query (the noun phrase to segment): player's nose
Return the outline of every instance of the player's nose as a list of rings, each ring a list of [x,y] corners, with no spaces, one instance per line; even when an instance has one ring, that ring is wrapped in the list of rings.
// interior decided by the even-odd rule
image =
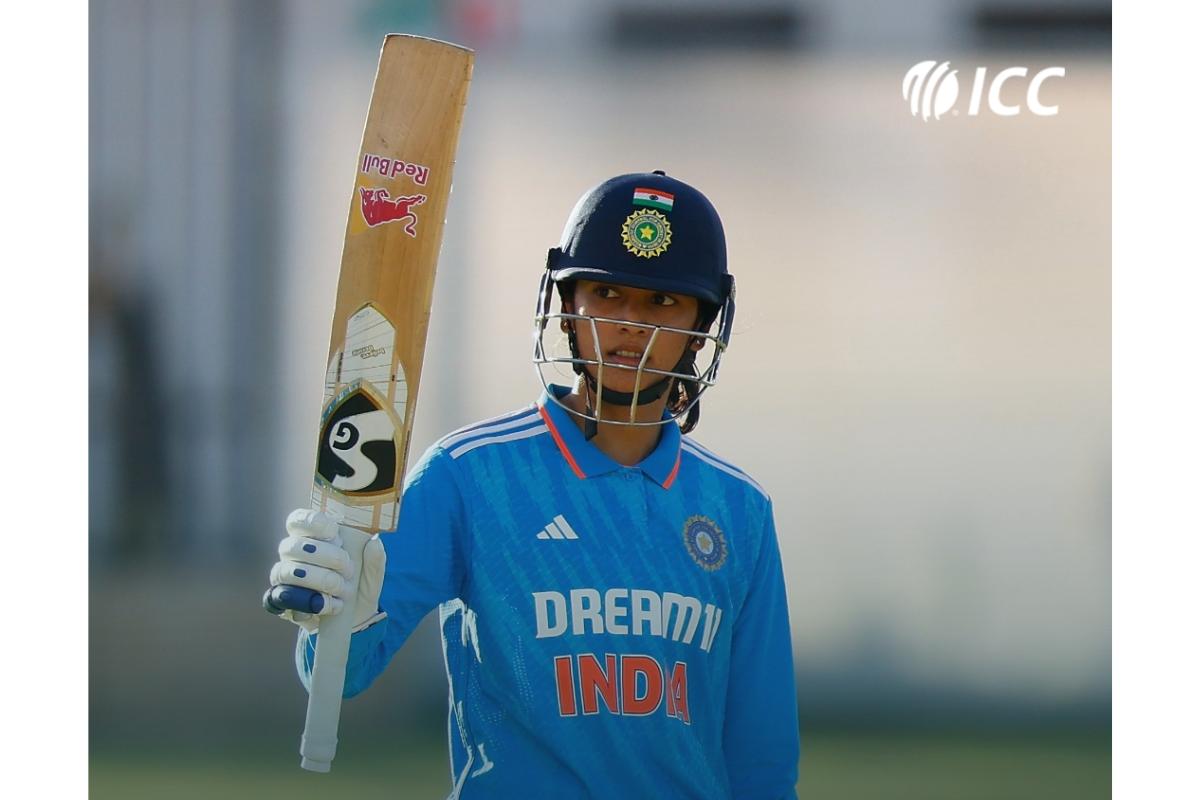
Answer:
[[[645,335],[648,331],[646,324],[643,320],[637,318],[633,315],[623,315],[621,318],[621,328],[622,332],[640,335]]]
[[[622,322],[621,331],[644,336],[649,332],[649,322],[644,313],[644,305],[636,301],[636,298],[627,298],[619,310],[619,318]]]

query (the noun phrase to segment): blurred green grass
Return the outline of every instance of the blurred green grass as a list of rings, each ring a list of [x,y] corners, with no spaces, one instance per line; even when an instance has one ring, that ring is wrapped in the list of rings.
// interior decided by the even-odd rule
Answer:
[[[901,733],[857,732],[815,733],[803,738],[798,789],[800,798],[834,798],[845,800],[1087,800],[1111,797],[1111,738],[1108,731],[1047,732],[1040,731],[972,732],[931,732]]]
[[[358,800],[377,798],[445,798],[450,788],[448,758],[443,740],[350,742],[343,736],[331,773],[319,774],[302,770],[290,737],[276,736],[265,747],[263,741],[236,746],[198,747],[193,750],[149,745],[138,748],[93,745],[89,767],[89,797],[95,800],[230,800],[275,798],[327,800],[331,797],[352,797]]]
[[[1111,739],[1108,731],[1054,732],[901,732],[828,731],[808,733],[803,737],[799,797],[849,800],[1069,800],[1111,796]],[[90,798],[197,800],[286,797],[290,800],[351,796],[359,800],[374,798],[445,798],[450,788],[444,741],[343,742],[331,774],[317,775],[301,771],[295,754],[257,745],[238,748],[205,748],[190,752],[178,748],[93,746],[89,770]]]

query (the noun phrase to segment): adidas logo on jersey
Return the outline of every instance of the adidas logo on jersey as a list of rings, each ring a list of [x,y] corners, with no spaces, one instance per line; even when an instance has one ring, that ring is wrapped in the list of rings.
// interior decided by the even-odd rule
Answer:
[[[554,539],[576,539],[580,538],[561,514],[556,516],[546,527],[537,534],[536,538],[541,540]]]

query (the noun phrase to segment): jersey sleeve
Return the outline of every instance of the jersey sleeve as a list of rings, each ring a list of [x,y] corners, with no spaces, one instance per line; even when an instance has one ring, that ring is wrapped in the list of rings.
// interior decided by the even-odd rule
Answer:
[[[742,799],[776,800],[795,797],[794,787],[798,777],[799,737],[789,618],[784,580],[774,523],[772,505],[768,502],[763,536],[747,595],[733,628],[729,686],[727,695],[723,747],[733,796]]]
[[[386,615],[381,620],[352,635],[343,696],[351,697],[366,689],[384,669],[425,615],[441,603],[459,597],[465,576],[463,550],[466,531],[464,506],[450,457],[435,445],[406,476],[398,524],[394,531],[380,534],[386,555],[385,575],[378,609]],[[301,630],[296,651],[297,669],[303,684],[309,688],[317,638]]]

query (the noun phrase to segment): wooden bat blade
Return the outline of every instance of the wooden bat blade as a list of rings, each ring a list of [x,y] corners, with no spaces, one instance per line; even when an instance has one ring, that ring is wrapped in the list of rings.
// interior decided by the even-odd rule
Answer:
[[[454,157],[473,60],[472,51],[432,39],[391,34],[384,41],[356,168],[328,356],[324,403],[312,506],[339,513],[347,524],[369,532],[390,530],[395,524],[426,339],[435,269],[449,195]]]
[[[384,40],[356,167],[331,334],[317,456],[312,489],[312,507],[333,513],[354,530],[343,531],[344,544],[360,574],[363,549],[371,534],[393,529],[398,519],[402,487],[426,341],[435,272],[450,191],[454,158],[473,62],[473,51],[433,39],[393,34]],[[334,757],[355,597],[349,596],[340,613],[321,620],[310,684],[309,704],[301,750],[303,768],[327,772]]]

